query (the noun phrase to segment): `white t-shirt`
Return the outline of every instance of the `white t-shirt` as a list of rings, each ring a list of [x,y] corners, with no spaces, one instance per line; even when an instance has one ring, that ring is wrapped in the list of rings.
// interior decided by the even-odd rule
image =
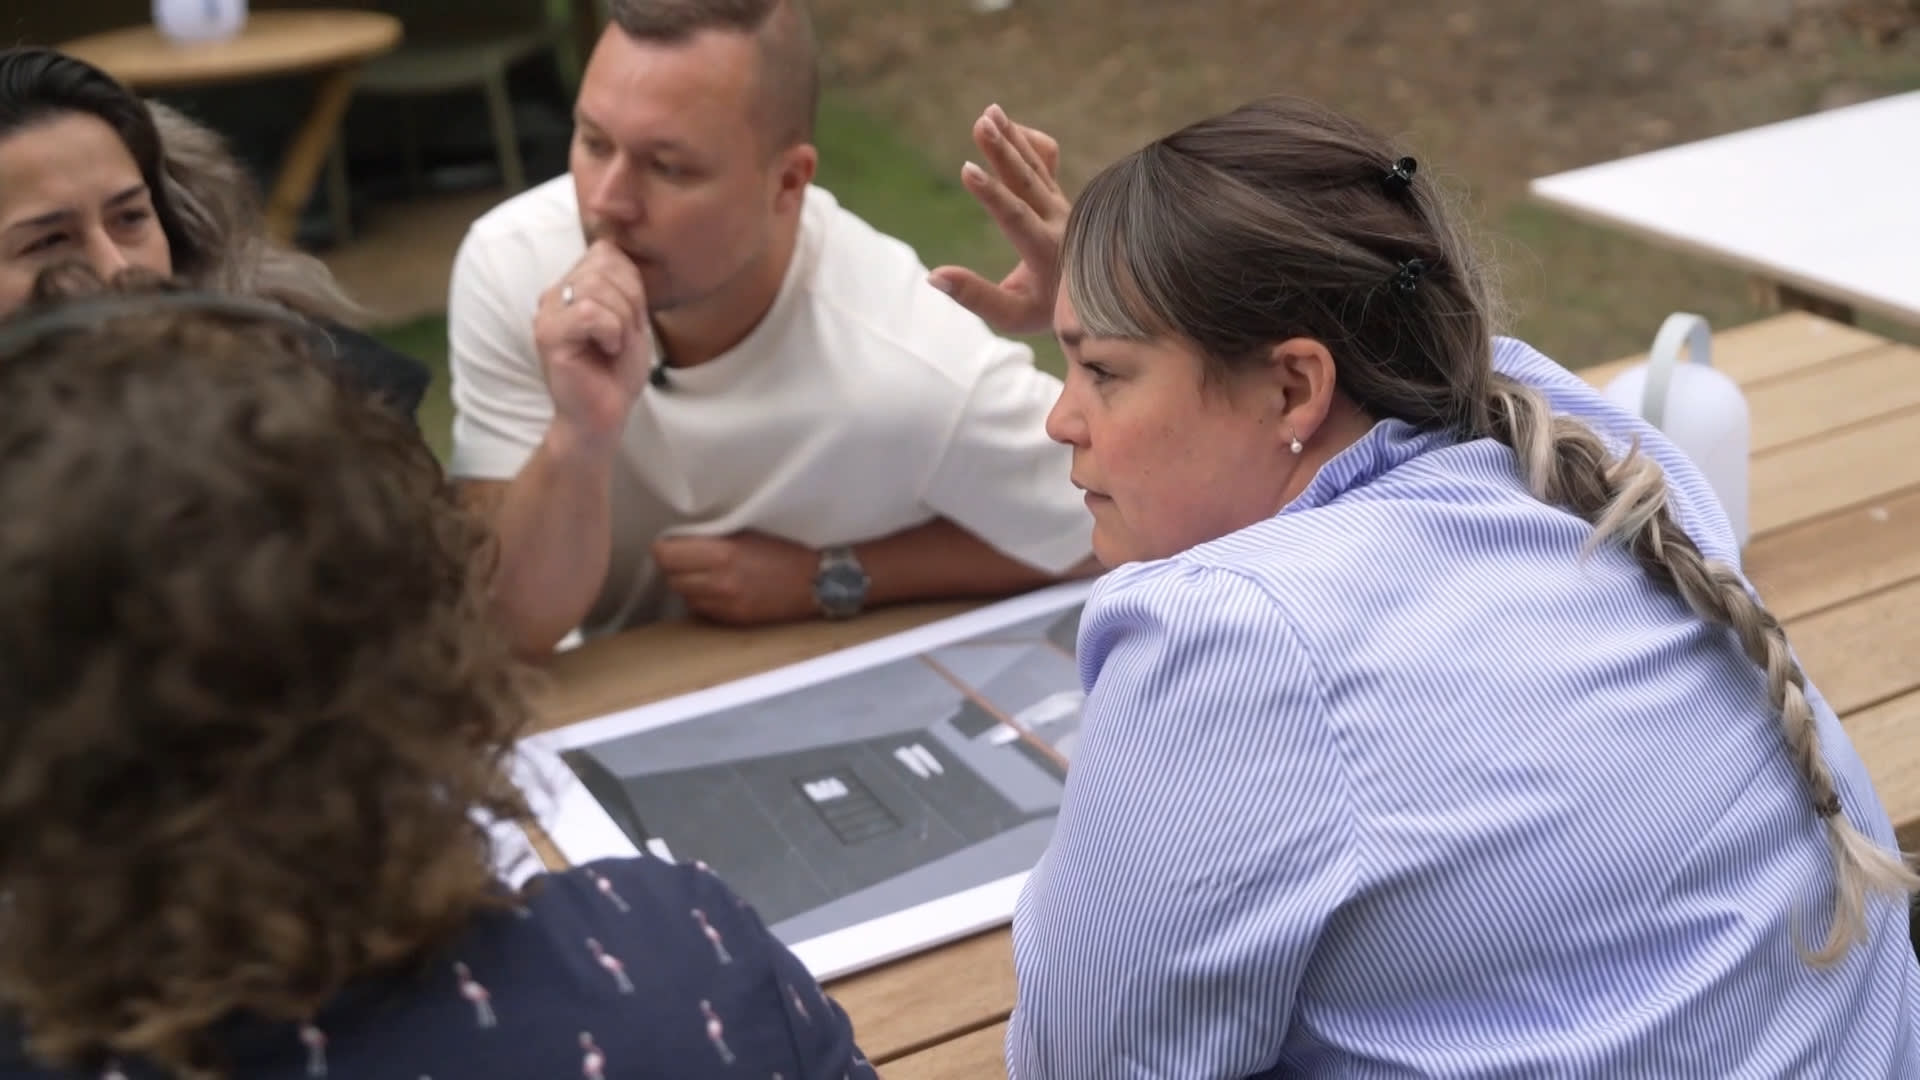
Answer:
[[[582,629],[592,635],[677,612],[651,561],[650,546],[659,536],[760,530],[815,548],[868,541],[944,516],[1014,558],[1051,573],[1064,571],[1091,553],[1091,519],[1070,479],[1070,450],[1049,440],[1042,427],[1061,382],[1034,367],[1030,348],[996,336],[981,320],[926,283],[927,270],[909,246],[872,228],[815,186],[806,192],[797,249],[777,298],[765,318],[736,348],[704,364],[671,371],[671,386],[644,390],[625,429],[612,492],[613,526],[611,570]],[[532,320],[539,296],[582,258],[585,248],[572,180],[563,175],[504,202],[474,223],[454,260],[449,308],[454,447],[452,473],[467,478],[510,479],[525,465],[545,435],[553,409],[533,341]]]

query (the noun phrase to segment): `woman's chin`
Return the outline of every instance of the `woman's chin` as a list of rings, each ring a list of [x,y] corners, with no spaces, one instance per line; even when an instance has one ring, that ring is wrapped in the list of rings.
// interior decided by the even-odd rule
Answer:
[[[1134,561],[1138,557],[1129,553],[1127,546],[1119,538],[1110,536],[1107,530],[1096,524],[1093,530],[1091,543],[1093,560],[1097,562],[1103,571],[1110,570],[1127,562]]]

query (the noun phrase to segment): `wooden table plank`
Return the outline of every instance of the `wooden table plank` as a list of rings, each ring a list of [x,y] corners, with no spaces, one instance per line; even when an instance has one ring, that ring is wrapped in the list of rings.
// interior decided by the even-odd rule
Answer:
[[[883,1071],[884,1080],[1003,1080],[1007,1075],[1004,1052],[1007,1024],[1002,1022],[972,1032],[891,1063]]]
[[[1743,568],[1776,618],[1787,621],[1920,576],[1920,487],[1901,492],[1884,501],[1776,531],[1752,540],[1742,555]]]
[[[1010,933],[1004,927],[830,983],[827,989],[855,1021],[857,1039],[868,1057],[880,1064],[952,1038],[1008,1015],[1016,993]]]
[[[1920,688],[1920,619],[1914,615],[1920,608],[1920,579],[1786,623],[1787,634],[1805,669],[1838,714],[1842,717]]]
[[[1920,406],[1920,350],[1899,344],[1852,354],[1746,388],[1752,431],[1751,451],[1757,454],[1806,440],[1825,437],[1839,429]]]
[[[1878,796],[1893,822],[1902,850],[1920,851],[1920,692],[1914,692],[1852,715],[1842,722],[1874,783]]]
[[[1920,411],[1907,410],[1841,430],[1814,441],[1797,443],[1755,455],[1750,472],[1750,527],[1753,536],[1843,510],[1865,506],[1920,484]]]
[[[1797,372],[1812,365],[1889,344],[1885,338],[1860,329],[1799,312],[1789,313],[1714,332],[1711,362],[1744,387]],[[1646,352],[1629,357],[1580,369],[1578,373],[1595,387],[1603,387],[1625,369],[1647,361]]]

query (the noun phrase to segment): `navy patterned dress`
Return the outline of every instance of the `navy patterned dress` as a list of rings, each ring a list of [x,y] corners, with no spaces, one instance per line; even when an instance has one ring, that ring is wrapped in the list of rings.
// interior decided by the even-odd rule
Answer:
[[[265,1080],[826,1080],[870,1080],[877,1075],[858,1050],[848,1018],[745,902],[705,869],[645,858],[601,862],[535,879],[522,912],[487,914],[421,972],[355,985],[306,1025],[237,1020],[219,1034],[235,1077]],[[16,1036],[0,1046],[0,1080],[153,1080],[164,1075],[137,1062],[106,1062],[82,1072],[44,1070],[27,1060]]]

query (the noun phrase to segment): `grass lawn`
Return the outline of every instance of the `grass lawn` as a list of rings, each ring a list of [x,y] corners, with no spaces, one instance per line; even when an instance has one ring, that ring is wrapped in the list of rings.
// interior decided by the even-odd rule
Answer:
[[[937,165],[896,137],[888,127],[856,109],[842,97],[829,93],[823,101],[817,135],[821,156],[819,183],[833,192],[843,204],[879,228],[911,244],[928,266],[952,263],[970,266],[993,278],[1012,265],[1013,254],[992,223],[958,181],[959,162]],[[445,318],[436,316],[378,330],[376,334],[390,345],[427,363],[434,370],[434,384],[420,410],[421,429],[444,458],[450,443],[451,408],[446,362]],[[1032,339],[1040,366],[1059,373],[1062,359],[1050,338]]]

